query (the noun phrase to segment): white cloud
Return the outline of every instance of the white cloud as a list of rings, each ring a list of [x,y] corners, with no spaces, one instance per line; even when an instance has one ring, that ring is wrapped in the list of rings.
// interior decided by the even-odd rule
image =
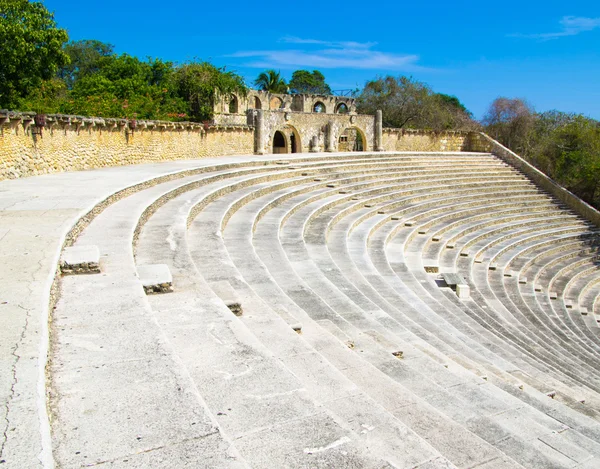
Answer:
[[[287,36],[279,40],[280,43],[301,45],[307,47],[277,50],[261,50],[239,51],[227,57],[252,59],[243,64],[248,67],[290,69],[301,67],[332,68],[361,69],[410,70],[420,70],[424,69],[416,64],[420,58],[416,55],[407,55],[395,54],[371,50],[378,43],[372,42],[363,43],[348,41],[328,41]]]
[[[560,21],[561,31],[551,33],[529,34],[513,34],[509,36],[546,40],[555,39],[562,37],[578,35],[583,32],[591,31],[600,27],[600,18],[593,18],[569,16],[564,16]]]

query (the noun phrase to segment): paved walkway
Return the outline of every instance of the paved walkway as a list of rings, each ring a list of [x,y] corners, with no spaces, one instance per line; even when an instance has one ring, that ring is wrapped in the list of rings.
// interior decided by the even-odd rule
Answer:
[[[260,158],[252,156],[243,156],[141,165],[47,175],[16,180],[0,181],[0,314],[0,467],[15,468],[54,467],[53,462],[45,393],[45,370],[49,339],[48,330],[48,308],[50,291],[64,238],[77,220],[99,202],[118,190],[162,175],[214,164],[221,164]],[[274,159],[271,154],[262,159]]]

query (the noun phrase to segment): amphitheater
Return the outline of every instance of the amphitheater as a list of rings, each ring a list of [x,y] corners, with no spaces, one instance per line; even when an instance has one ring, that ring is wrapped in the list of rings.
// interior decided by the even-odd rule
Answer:
[[[600,468],[600,274],[598,258],[600,214],[484,134],[430,135],[384,130],[379,138],[376,131],[365,151],[212,156],[91,169],[17,178],[0,182],[0,312],[2,319],[0,385],[2,444],[0,467],[247,468],[420,468],[568,468]],[[437,141],[438,150],[373,151],[386,133],[403,142]],[[1,143],[14,152],[19,138],[29,138],[22,115],[14,132],[5,123]],[[42,136],[46,144],[66,138],[67,130]],[[460,137],[461,147],[448,151],[448,141]],[[248,129],[228,130],[229,140]]]

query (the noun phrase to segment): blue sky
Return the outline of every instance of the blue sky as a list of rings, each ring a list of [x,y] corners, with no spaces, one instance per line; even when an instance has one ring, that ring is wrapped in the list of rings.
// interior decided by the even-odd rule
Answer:
[[[456,95],[479,119],[494,98],[501,96],[526,98],[539,112],[551,109],[582,113],[600,120],[600,1],[531,1],[477,2],[359,2],[355,1],[251,2],[178,1],[170,3],[163,0],[82,2],[47,0],[43,3],[54,13],[58,24],[69,31],[71,39],[94,39],[113,44],[116,50],[143,58],[149,56],[179,62],[197,58],[237,71],[250,83],[265,68],[279,69],[287,79],[295,69],[320,69],[333,89],[361,88],[366,81],[382,75],[410,75],[429,84],[435,91]]]

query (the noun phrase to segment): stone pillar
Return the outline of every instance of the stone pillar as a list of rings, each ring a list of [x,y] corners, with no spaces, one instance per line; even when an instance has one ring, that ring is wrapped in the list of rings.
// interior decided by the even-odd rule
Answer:
[[[320,151],[319,146],[319,137],[317,136],[313,136],[311,139],[310,152],[318,152]]]
[[[265,154],[264,143],[264,118],[262,110],[256,110],[255,119],[254,137],[255,143],[255,154],[260,155]]]
[[[328,152],[334,152],[335,150],[333,130],[333,123],[334,122],[330,121],[327,123],[326,132],[326,147],[325,151]]]
[[[382,132],[383,127],[382,124],[382,111],[377,109],[375,117],[375,146],[374,151],[383,151]]]

